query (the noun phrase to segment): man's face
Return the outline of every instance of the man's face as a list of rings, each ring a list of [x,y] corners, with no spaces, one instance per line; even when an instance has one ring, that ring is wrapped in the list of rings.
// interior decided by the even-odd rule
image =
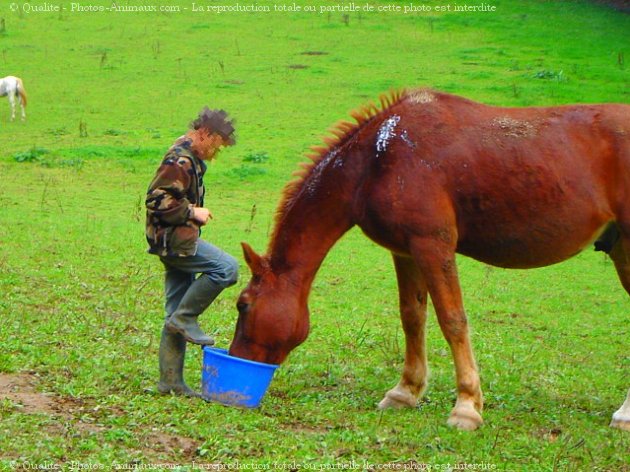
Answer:
[[[195,151],[200,158],[204,160],[211,160],[216,154],[219,151],[220,147],[224,145],[224,142],[221,136],[217,134],[209,134],[207,130],[203,128],[196,130],[192,133],[193,139],[193,146]]]

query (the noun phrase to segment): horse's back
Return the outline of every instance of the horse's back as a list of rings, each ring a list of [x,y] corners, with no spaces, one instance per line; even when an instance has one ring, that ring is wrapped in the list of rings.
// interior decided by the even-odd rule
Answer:
[[[401,137],[390,142],[386,153],[375,156],[368,199],[369,213],[385,211],[379,218],[395,232],[404,227],[422,237],[442,231],[438,226],[451,224],[456,234],[458,251],[491,264],[507,267],[528,267],[546,265],[566,259],[592,242],[609,222],[616,220],[627,199],[630,185],[626,178],[629,163],[630,105],[598,105],[539,108],[507,108],[487,106],[451,95],[424,91],[409,96],[390,110],[397,128],[392,134]],[[410,235],[398,235],[389,245],[394,247],[409,239]],[[409,220],[418,219],[416,226]]]
[[[18,84],[20,83],[20,79],[14,76],[7,76],[0,79],[0,96],[5,96],[11,93],[16,93],[18,88]]]

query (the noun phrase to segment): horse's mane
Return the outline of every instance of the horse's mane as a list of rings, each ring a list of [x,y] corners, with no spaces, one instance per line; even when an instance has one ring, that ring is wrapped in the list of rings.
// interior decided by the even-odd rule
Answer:
[[[285,186],[275,216],[275,231],[270,241],[270,246],[276,238],[277,230],[280,222],[288,210],[301,192],[303,186],[308,180],[314,170],[331,151],[342,146],[347,142],[367,123],[383,115],[394,105],[402,101],[407,95],[406,90],[398,90],[379,96],[380,106],[372,102],[366,104],[350,113],[355,122],[344,120],[338,122],[328,131],[332,135],[323,137],[323,144],[311,147],[312,152],[306,155],[309,160],[300,164],[300,168],[292,174],[296,177]]]

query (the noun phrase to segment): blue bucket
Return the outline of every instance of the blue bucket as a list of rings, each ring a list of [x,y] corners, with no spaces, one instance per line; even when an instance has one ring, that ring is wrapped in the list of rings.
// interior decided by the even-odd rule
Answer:
[[[275,370],[280,366],[256,362],[231,356],[226,349],[221,349],[204,346],[203,351],[202,394],[204,398],[226,405],[253,408],[258,407],[273,377]]]

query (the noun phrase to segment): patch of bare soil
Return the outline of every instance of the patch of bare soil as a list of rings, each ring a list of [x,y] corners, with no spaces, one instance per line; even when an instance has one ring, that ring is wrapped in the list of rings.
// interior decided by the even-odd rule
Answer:
[[[37,391],[38,378],[34,375],[26,373],[12,374],[0,373],[0,401],[9,400],[23,414],[37,414],[49,416],[59,421],[48,428],[50,434],[67,434],[69,429],[88,434],[102,434],[108,430],[106,426],[99,424],[97,418],[105,413],[107,417],[116,416],[122,416],[126,413],[119,409],[109,409],[103,413],[92,401],[66,397],[62,397]],[[137,438],[141,446],[141,450],[132,452],[147,457],[152,457],[158,454],[168,454],[176,451],[188,458],[194,458],[199,443],[191,438],[166,433],[154,428],[148,431],[144,430],[136,432]]]
[[[630,0],[594,0],[598,3],[607,5],[620,11],[626,13],[630,13]]]
[[[0,373],[0,400],[7,399],[21,407],[23,412],[32,414],[34,413],[55,414],[55,402],[52,397],[35,391],[34,382],[34,378],[27,374],[8,374]]]
[[[154,430],[146,434],[141,442],[146,451],[147,450],[154,452],[168,453],[173,451],[177,451],[189,458],[194,458],[198,447],[198,442],[189,438],[181,436],[169,434]]]

